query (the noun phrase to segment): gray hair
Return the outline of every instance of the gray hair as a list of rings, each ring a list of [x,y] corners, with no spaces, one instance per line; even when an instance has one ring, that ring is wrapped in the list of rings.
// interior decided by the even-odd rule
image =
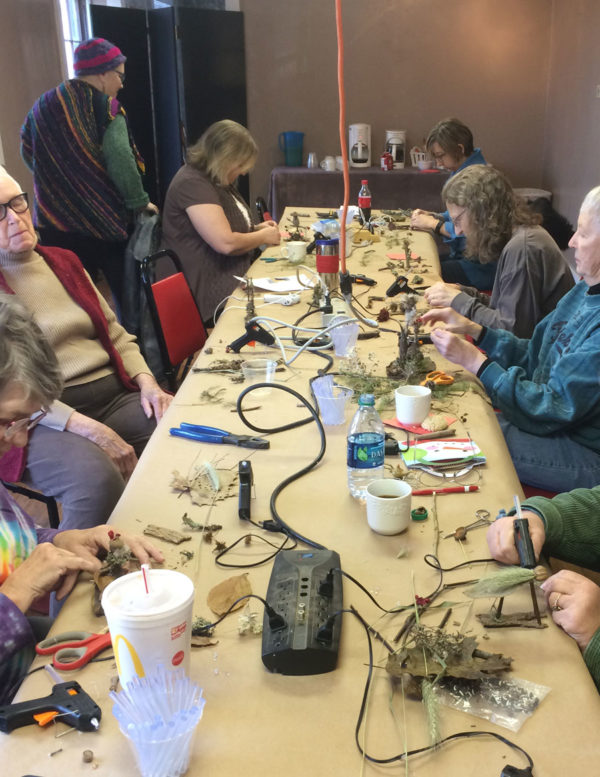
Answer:
[[[250,169],[254,165],[258,152],[258,147],[249,131],[239,123],[231,120],[222,120],[212,124],[202,135],[196,143],[189,148],[187,155],[187,163],[204,172],[216,183],[224,186],[228,185],[227,177],[232,168],[239,165],[246,166]]]
[[[597,186],[588,192],[585,197],[579,211],[588,213],[595,222],[598,227],[600,227],[600,186]]]
[[[12,383],[20,384],[28,398],[38,400],[45,408],[61,395],[63,380],[56,356],[32,315],[14,295],[0,291],[0,394]]]

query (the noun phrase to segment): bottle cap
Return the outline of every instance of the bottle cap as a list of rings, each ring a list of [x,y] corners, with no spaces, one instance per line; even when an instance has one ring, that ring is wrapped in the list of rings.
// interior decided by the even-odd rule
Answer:
[[[374,394],[362,394],[359,399],[358,404],[366,406],[374,406],[375,402]]]
[[[362,185],[366,185],[368,184],[368,180],[366,179],[362,179],[361,182]]]
[[[428,517],[428,511],[423,505],[412,510],[411,511],[411,517],[413,521],[425,521]]]

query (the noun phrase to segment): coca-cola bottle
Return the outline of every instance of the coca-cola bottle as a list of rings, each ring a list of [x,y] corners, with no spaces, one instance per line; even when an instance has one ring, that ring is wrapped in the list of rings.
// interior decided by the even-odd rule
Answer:
[[[361,187],[359,191],[358,198],[359,215],[362,224],[368,224],[371,217],[371,194],[368,185],[367,179],[363,179],[361,182]]]

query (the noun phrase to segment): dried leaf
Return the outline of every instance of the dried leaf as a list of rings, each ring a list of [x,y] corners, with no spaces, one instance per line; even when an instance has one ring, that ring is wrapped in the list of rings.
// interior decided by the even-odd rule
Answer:
[[[210,590],[207,599],[208,606],[215,614],[219,616],[225,613],[232,605],[235,601],[252,592],[248,576],[248,572],[244,574],[226,579],[222,582]],[[246,598],[235,606],[232,611],[239,609],[246,605]]]
[[[192,647],[202,647],[213,646],[218,644],[218,640],[211,637],[203,636],[191,636],[191,643]]]
[[[182,533],[172,529],[152,524],[148,524],[143,531],[143,535],[152,536],[174,544],[178,544],[191,539],[191,535]]]

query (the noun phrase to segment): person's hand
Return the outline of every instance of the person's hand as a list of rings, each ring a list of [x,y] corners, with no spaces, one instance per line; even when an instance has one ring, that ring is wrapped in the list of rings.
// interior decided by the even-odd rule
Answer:
[[[426,312],[419,317],[419,321],[423,323],[444,323],[446,331],[458,334],[467,334],[476,339],[481,332],[481,326],[473,322],[450,307],[435,308]]]
[[[150,202],[145,206],[144,210],[148,212],[153,214],[157,214],[159,213],[159,209],[157,205],[151,202]]]
[[[427,211],[420,209],[416,209],[411,212],[410,223],[411,228],[423,230],[433,230],[437,226],[438,220],[432,212]]]
[[[108,551],[111,539],[118,535],[142,564],[149,563],[151,559],[160,563],[164,562],[164,555],[157,547],[143,536],[131,535],[108,525],[101,525],[89,529],[60,531],[54,537],[53,544],[78,556],[93,562],[97,560],[98,552],[103,549]]]
[[[255,231],[260,231],[261,241],[266,244],[274,246],[280,244],[281,237],[277,223],[273,221],[267,221],[255,226]]]
[[[476,347],[461,337],[444,329],[434,329],[430,334],[432,342],[440,353],[451,362],[459,364],[469,371],[475,374],[486,359],[485,355],[479,351]]]
[[[439,281],[434,284],[428,289],[425,290],[424,295],[428,304],[433,307],[445,307],[450,306],[452,301],[460,292],[460,287],[456,284],[449,284]]]
[[[140,403],[147,418],[151,418],[153,414],[159,422],[174,397],[162,390],[153,376],[147,373],[139,373],[134,379],[140,389]]]
[[[541,586],[546,598],[554,622],[576,641],[583,652],[600,626],[600,588],[588,578],[569,570],[562,570],[547,579]]]
[[[514,532],[513,523],[515,515],[501,518],[493,522],[487,530],[487,541],[492,557],[499,562],[507,564],[518,565],[520,561],[514,539]],[[536,560],[539,558],[545,539],[545,526],[539,515],[530,511],[522,510],[523,518],[527,518],[529,523],[529,529]]]
[[[6,579],[0,588],[0,592],[10,598],[25,614],[35,599],[51,591],[56,591],[57,598],[61,599],[71,591],[81,570],[92,573],[100,567],[100,561],[87,555],[83,557],[50,543],[45,542],[36,546],[30,556],[17,567]]]
[[[133,448],[107,425],[101,423],[78,412],[74,411],[69,418],[65,430],[87,438],[102,449],[115,465],[125,480],[131,475],[137,463],[137,457]]]

